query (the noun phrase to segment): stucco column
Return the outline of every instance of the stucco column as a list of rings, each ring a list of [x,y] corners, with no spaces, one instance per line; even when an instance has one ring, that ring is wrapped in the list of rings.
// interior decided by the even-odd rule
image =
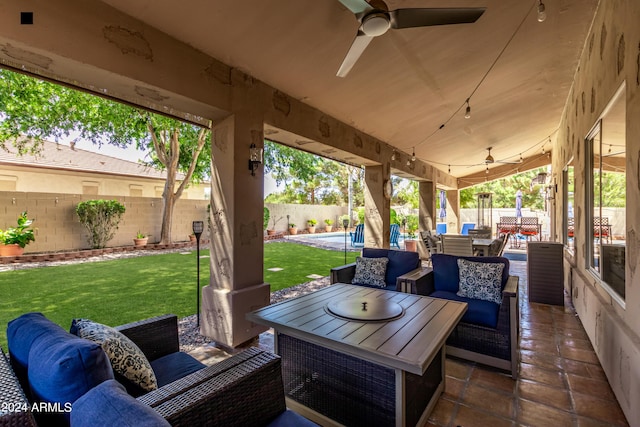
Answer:
[[[210,284],[202,289],[202,306],[201,333],[228,347],[235,347],[257,336],[268,328],[248,322],[245,318],[247,312],[266,306],[270,301],[270,286],[263,282],[263,166],[259,166],[253,177],[248,167],[249,148],[252,143],[263,148],[263,118],[257,113],[239,113],[227,118],[214,127],[212,140],[211,195],[211,207],[209,217],[211,231]]]
[[[435,212],[436,206],[436,189],[435,182],[431,181],[418,181],[418,188],[419,209],[418,220],[418,233],[421,231],[434,230],[436,222],[435,221],[436,216]],[[426,259],[429,257],[425,244],[418,242],[417,249],[421,259]],[[423,239],[419,239],[420,242]]]
[[[388,164],[386,165],[374,166],[365,168],[365,186],[364,190],[365,228],[364,247],[390,248],[390,199],[385,197],[384,188],[386,181],[390,179],[390,168]]]
[[[447,233],[459,233],[461,225],[460,222],[460,205],[459,190],[450,190],[446,192],[447,200],[447,215],[446,219],[447,223]]]

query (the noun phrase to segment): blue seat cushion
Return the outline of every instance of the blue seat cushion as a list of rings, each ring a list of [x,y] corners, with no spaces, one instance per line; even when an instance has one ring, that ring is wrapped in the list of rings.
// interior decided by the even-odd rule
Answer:
[[[34,342],[41,337],[55,335],[64,336],[69,334],[61,327],[45,317],[42,313],[33,312],[24,314],[9,322],[7,328],[7,339],[11,365],[25,392],[29,393],[27,373],[29,354]]]
[[[461,322],[490,327],[491,328],[496,328],[497,324],[500,305],[489,301],[474,299],[458,296],[455,292],[441,291],[436,291],[429,295],[430,297],[439,298],[467,303],[468,305],[467,310],[463,316]]]
[[[169,427],[169,423],[150,407],[140,402],[126,393],[124,387],[114,380],[107,380],[92,389],[75,402],[71,414],[71,425],[78,427],[110,426],[137,427]]]
[[[311,421],[292,411],[287,409],[287,410],[278,415],[275,419],[270,422],[266,427],[318,427],[318,425]]]
[[[206,366],[188,354],[183,352],[175,352],[152,361],[151,360],[151,365],[154,371],[158,383],[158,387],[161,387],[192,373],[201,370]]]
[[[446,291],[455,293],[459,291],[459,270],[457,260],[460,258],[476,262],[489,263],[503,263],[505,266],[502,272],[501,287],[501,291],[504,290],[509,276],[509,259],[502,257],[487,257],[459,256],[444,254],[433,254],[431,257],[433,269],[434,287],[436,291]]]
[[[29,355],[28,367],[28,377],[32,395],[34,401],[58,404],[63,410],[91,389],[104,381],[115,378],[107,355],[98,344],[67,333],[63,336],[58,334],[42,336],[34,342]],[[47,425],[68,424],[70,410],[60,412],[46,412],[39,414],[47,420],[41,424]]]
[[[420,263],[419,254],[416,252],[392,250],[381,248],[364,248],[362,252],[362,257],[375,258],[386,257],[389,259],[385,276],[385,281],[387,285],[386,289],[396,290],[396,281],[397,277],[407,273],[419,267]]]

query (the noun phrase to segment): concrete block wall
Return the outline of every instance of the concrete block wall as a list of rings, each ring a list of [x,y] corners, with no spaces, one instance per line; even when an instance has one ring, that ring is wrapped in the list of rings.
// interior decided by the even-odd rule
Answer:
[[[163,203],[161,198],[109,196],[92,196],[88,195],[23,192],[0,192],[0,229],[5,229],[16,225],[17,219],[21,212],[27,211],[29,218],[34,219],[36,241],[29,244],[25,249],[25,253],[64,251],[83,249],[88,249],[87,231],[79,221],[75,211],[78,202],[94,199],[114,199],[125,205],[126,211],[114,238],[108,242],[108,247],[128,246],[133,244],[133,239],[138,231],[151,235],[148,243],[158,242],[160,235]],[[187,241],[192,227],[192,221],[201,220],[207,223],[207,200],[179,200],[175,206],[172,228],[172,240],[176,242]],[[205,227],[205,238],[207,235],[207,227]]]

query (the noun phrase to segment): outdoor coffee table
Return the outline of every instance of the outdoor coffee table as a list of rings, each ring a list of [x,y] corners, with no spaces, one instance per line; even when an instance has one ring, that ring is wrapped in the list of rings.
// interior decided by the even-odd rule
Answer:
[[[466,304],[405,293],[381,290],[347,284],[336,284],[309,294],[268,306],[247,314],[249,321],[273,327],[275,331],[275,352],[281,356],[285,391],[288,407],[323,425],[408,426],[424,424],[444,388],[444,349],[445,341],[466,310]]]

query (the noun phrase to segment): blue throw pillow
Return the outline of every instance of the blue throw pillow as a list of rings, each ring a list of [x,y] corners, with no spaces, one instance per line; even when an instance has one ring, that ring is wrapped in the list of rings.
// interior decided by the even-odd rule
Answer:
[[[49,336],[43,337],[33,344],[29,356],[29,362],[28,377],[34,401],[58,404],[61,411],[56,412],[50,410],[43,414],[47,416],[46,424],[63,423],[69,420],[68,406],[91,389],[106,380],[114,378],[112,369],[106,354],[99,345],[88,340],[82,339],[67,333],[63,336]]]
[[[71,425],[78,427],[110,426],[137,427],[168,427],[169,423],[150,407],[138,401],[126,393],[124,387],[114,380],[107,380],[92,389],[75,402],[71,414]]]
[[[503,263],[487,263],[475,262],[464,259],[457,259],[459,270],[459,290],[456,295],[468,298],[489,301],[500,305],[502,301],[501,284],[501,278],[504,267]]]
[[[69,334],[64,329],[45,317],[42,313],[33,312],[24,314],[9,322],[7,328],[7,338],[10,361],[13,369],[22,386],[23,390],[28,394],[29,390],[27,374],[29,355],[31,348],[36,341],[41,338],[53,335],[64,336]]]
[[[385,276],[388,262],[388,258],[376,258],[356,257],[356,265],[355,274],[352,280],[352,284],[357,284],[366,285],[383,288],[386,287]]]

